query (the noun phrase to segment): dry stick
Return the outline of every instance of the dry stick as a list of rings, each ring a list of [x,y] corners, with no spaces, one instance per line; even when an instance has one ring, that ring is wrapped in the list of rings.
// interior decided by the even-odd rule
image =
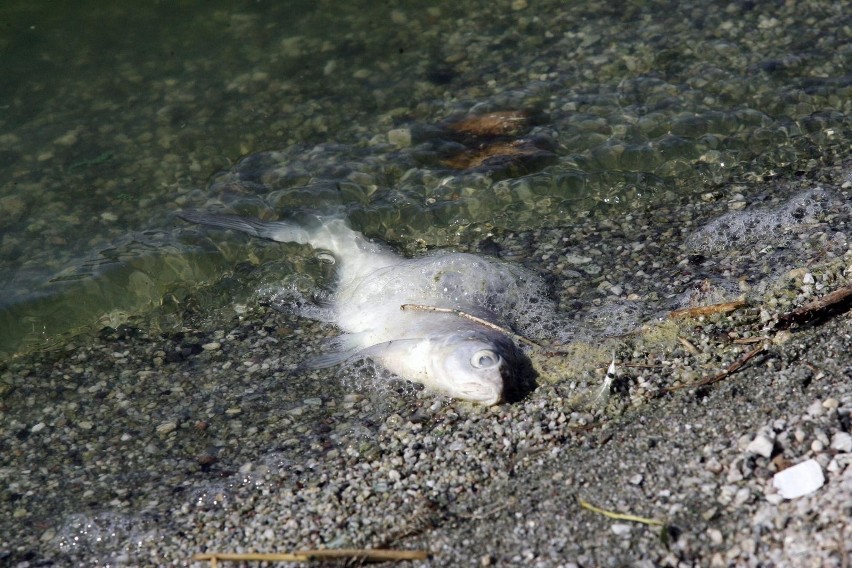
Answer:
[[[299,550],[288,553],[203,553],[193,555],[192,560],[197,561],[209,560],[214,567],[217,560],[238,561],[272,561],[305,562],[315,559],[331,559],[350,558],[359,559],[369,562],[376,562],[410,560],[424,560],[428,558],[428,551],[422,550],[357,549],[322,549],[320,550]]]
[[[698,307],[680,309],[670,312],[669,318],[688,317],[696,317],[720,313],[729,313],[748,305],[745,300],[736,300],[734,301]]]
[[[765,350],[765,345],[760,345],[737,360],[720,373],[712,376],[703,378],[690,384],[673,386],[665,388],[663,392],[671,392],[685,388],[689,388],[706,386],[720,381],[739,370],[742,367],[750,360],[760,353]]]
[[[444,308],[415,304],[404,304],[400,306],[401,310],[421,311],[440,313],[449,313],[469,320],[487,327],[491,329],[515,338],[519,341],[527,344],[539,349],[545,350],[545,347],[533,341],[495,324],[481,318],[474,316],[463,311],[451,308]]]
[[[780,317],[774,328],[782,330],[787,329],[793,325],[811,322],[815,323],[847,310],[852,306],[852,284],[840,288],[816,300],[810,302]]]

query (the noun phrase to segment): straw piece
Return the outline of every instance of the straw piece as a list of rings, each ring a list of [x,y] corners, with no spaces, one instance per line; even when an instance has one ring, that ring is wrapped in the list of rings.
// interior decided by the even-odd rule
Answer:
[[[578,497],[578,503],[583,508],[610,518],[618,520],[637,522],[649,525],[660,526],[664,526],[665,522],[654,519],[629,514],[619,513],[607,510],[597,507]]]
[[[216,561],[268,561],[291,562],[306,562],[316,559],[333,559],[338,558],[357,559],[369,562],[399,561],[406,560],[424,560],[428,558],[429,552],[424,550],[358,549],[319,549],[317,550],[301,550],[285,553],[235,553],[219,552],[195,554],[191,559],[195,561],[210,561],[212,566],[216,566]]]

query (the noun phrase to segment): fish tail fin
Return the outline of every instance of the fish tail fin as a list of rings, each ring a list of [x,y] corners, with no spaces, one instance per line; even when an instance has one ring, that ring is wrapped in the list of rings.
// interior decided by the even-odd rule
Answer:
[[[318,226],[312,229],[307,229],[288,221],[275,221],[269,222],[254,218],[229,215],[211,214],[194,211],[185,211],[177,214],[181,218],[192,223],[227,229],[236,230],[253,236],[281,242],[291,242],[310,245],[315,248],[328,250],[335,254],[348,251],[353,243],[359,239],[358,233],[351,229],[343,219],[335,217],[325,218],[318,218],[321,222]]]

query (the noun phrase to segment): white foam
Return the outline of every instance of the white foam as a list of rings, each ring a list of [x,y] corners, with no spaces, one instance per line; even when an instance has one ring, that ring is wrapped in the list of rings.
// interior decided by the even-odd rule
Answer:
[[[66,517],[58,531],[53,542],[63,554],[73,557],[78,556],[82,557],[97,558],[99,566],[126,565],[138,551],[150,547],[160,539],[154,522],[140,514],[130,515],[112,511],[104,511],[92,514],[73,514]]]
[[[781,246],[789,240],[794,234],[810,225],[818,223],[836,198],[832,192],[819,188],[800,193],[776,208],[756,208],[751,210],[730,212],[712,221],[691,235],[686,243],[690,249],[703,252],[716,252],[744,246],[769,245]]]

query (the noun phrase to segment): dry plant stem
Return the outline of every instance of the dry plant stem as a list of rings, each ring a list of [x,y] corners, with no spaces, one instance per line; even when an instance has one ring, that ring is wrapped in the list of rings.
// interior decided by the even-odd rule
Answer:
[[[209,560],[213,566],[218,560],[235,561],[272,561],[305,562],[317,559],[344,559],[348,558],[357,559],[369,562],[376,562],[410,560],[424,560],[428,558],[428,551],[422,550],[356,549],[325,549],[323,550],[299,550],[288,553],[203,553],[194,555],[191,560],[198,561]]]
[[[795,324],[814,323],[819,323],[832,316],[849,310],[852,305],[852,283],[823,296],[781,316],[775,325],[775,329],[784,330]]]
[[[720,381],[739,370],[750,360],[766,349],[764,345],[760,345],[740,358],[735,361],[724,370],[716,375],[706,377],[692,383],[684,385],[679,385],[666,388],[663,392],[671,392],[685,388],[692,388],[706,386]]]
[[[700,350],[691,342],[687,339],[680,336],[678,336],[677,339],[683,346],[689,352],[694,355],[700,355]]]
[[[669,318],[690,317],[697,317],[721,313],[729,313],[748,305],[745,300],[737,300],[735,301],[716,304],[676,310],[670,312]]]
[[[661,526],[665,525],[665,522],[654,519],[642,517],[630,514],[619,513],[603,509],[595,506],[580,498],[578,498],[578,502],[581,507],[588,510],[616,520],[632,521],[650,525]]]
[[[401,310],[421,311],[440,313],[449,313],[469,320],[504,334],[515,338],[519,341],[527,344],[536,348],[544,350],[545,348],[533,341],[512,332],[502,327],[467,313],[463,311],[451,308],[444,308],[415,304],[404,304],[400,306]]]

